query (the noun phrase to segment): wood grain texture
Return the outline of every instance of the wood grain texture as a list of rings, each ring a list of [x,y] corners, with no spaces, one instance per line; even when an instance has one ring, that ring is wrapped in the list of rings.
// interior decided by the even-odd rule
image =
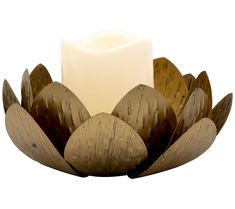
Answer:
[[[193,85],[194,80],[195,82],[195,77],[191,74],[185,74],[183,77],[185,81],[188,88],[188,91],[190,91]]]
[[[52,82],[52,79],[48,71],[44,65],[40,64],[38,64],[30,74],[30,80],[32,88],[33,98],[35,98],[38,93],[46,86]]]
[[[124,121],[132,127],[142,138],[148,150],[148,161],[138,169],[143,170],[156,160],[166,149],[168,144],[175,129],[176,125],[176,117],[174,111],[171,107],[170,103],[156,90],[150,87],[142,85],[139,85],[127,93],[120,101],[113,110],[112,114],[116,116]],[[136,174],[140,171],[135,171]]]
[[[217,129],[217,133],[219,133],[221,130],[227,119],[231,109],[232,105],[233,94],[231,93],[227,95],[213,108],[211,116],[212,121],[213,120],[216,125]]]
[[[177,117],[179,115],[187,97],[188,91],[188,87],[183,77],[175,65],[165,58],[159,58],[154,60],[154,86],[161,94],[167,98],[175,112]]]
[[[148,148],[152,144],[158,143],[159,147],[163,139],[166,143],[169,139],[163,137],[166,136],[166,132],[172,134],[175,128],[176,124],[176,117],[172,108],[168,101],[162,96],[159,92],[152,88],[144,85],[138,85],[138,86],[129,91],[120,101],[113,110],[112,114],[121,119],[127,123],[141,136],[145,143]]]
[[[101,113],[96,115],[85,122],[72,134],[66,145],[64,154],[65,160],[78,170],[89,175],[100,176],[109,176],[126,175],[143,161],[147,159],[147,150],[143,141],[137,133],[128,125],[117,117],[105,113]]]
[[[3,105],[5,113],[6,113],[8,109],[11,105],[15,103],[20,104],[16,96],[15,95],[14,91],[12,89],[7,80],[4,80],[3,84],[2,97],[3,101]]]
[[[193,88],[199,88],[203,89],[206,94],[207,94],[208,100],[208,107],[211,112],[212,106],[212,92],[210,83],[207,73],[204,71],[200,73],[196,79],[193,84]]]
[[[6,126],[7,131],[9,135],[13,142],[18,148],[20,150],[29,157],[38,162],[42,164],[58,170],[72,174],[77,175],[77,174],[68,164],[62,157],[53,145],[45,134],[38,125],[33,119],[22,107],[17,104],[13,104],[7,111],[5,120]]]
[[[194,89],[194,90],[185,106],[183,111],[179,118],[179,121],[176,128],[174,133],[170,142],[170,146],[171,145],[188,129],[195,123],[204,117],[207,117],[208,115],[209,110],[208,109],[208,98],[206,94],[202,89],[198,88]]]
[[[21,94],[22,98],[21,103],[22,107],[29,112],[31,112],[31,109],[33,101],[33,95],[32,88],[29,75],[28,70],[24,70],[26,71],[23,73],[21,85]]]
[[[57,82],[53,82],[41,90],[38,94],[34,100],[31,113],[33,117],[47,135],[59,152],[63,155],[65,146],[70,136],[76,129],[79,126],[90,117],[89,113],[81,102],[68,88],[61,84]]]
[[[213,121],[207,118],[203,118],[193,126],[178,139],[155,163],[139,176],[144,176],[149,175],[167,170],[177,167],[186,163],[196,158],[206,151],[210,147],[214,141],[217,133],[216,127]]]

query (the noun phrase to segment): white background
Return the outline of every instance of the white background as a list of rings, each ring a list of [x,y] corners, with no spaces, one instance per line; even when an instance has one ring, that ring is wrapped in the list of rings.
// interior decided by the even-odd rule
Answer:
[[[96,32],[115,30],[127,32],[152,39],[154,53],[154,57],[165,56],[174,62],[183,73],[191,72],[195,75],[205,69],[209,75],[213,89],[214,104],[226,94],[235,91],[234,77],[233,73],[235,69],[235,7],[232,0],[214,1],[201,0],[193,1],[186,0],[174,1],[122,0],[114,1],[110,0],[58,1],[25,1],[0,0],[0,83],[5,77],[10,83],[19,98],[20,94],[20,84],[23,71],[27,68],[31,71],[39,62],[43,63],[49,70],[54,79],[60,81],[60,38],[79,39]],[[227,123],[211,148],[199,158],[183,166],[173,170],[143,178],[132,180],[126,177],[108,178],[89,177],[84,179],[65,174],[45,167],[29,159],[14,146],[7,134],[5,129],[3,108],[1,104],[0,118],[0,208],[114,208],[235,208],[234,194],[235,190],[235,141],[234,137],[235,117],[233,109]]]

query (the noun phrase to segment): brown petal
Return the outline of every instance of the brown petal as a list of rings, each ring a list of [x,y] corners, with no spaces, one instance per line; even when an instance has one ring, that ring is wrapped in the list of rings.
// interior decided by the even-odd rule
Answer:
[[[31,110],[31,109],[33,101],[33,94],[31,85],[29,75],[28,70],[25,70],[25,71],[22,78],[21,89],[22,100],[21,103],[22,107],[28,111],[29,113]]]
[[[34,118],[61,154],[63,155],[65,146],[70,136],[74,130],[90,117],[89,113],[79,99],[67,88],[63,85],[57,82],[53,82],[41,90],[36,97],[33,103],[31,113]]]
[[[188,88],[188,91],[190,91],[193,85],[194,80],[195,82],[195,77],[191,74],[185,74],[183,77],[185,81]]]
[[[187,97],[188,89],[188,87],[183,77],[175,65],[165,58],[159,58],[154,60],[154,86],[162,95],[166,97],[171,104],[177,116],[179,115]]]
[[[7,111],[5,121],[7,130],[9,135],[13,142],[21,151],[34,160],[38,161],[40,163],[58,170],[66,172],[72,174],[77,175],[76,173],[61,156],[47,137],[41,129],[29,114],[21,107],[17,104],[13,104]]]
[[[85,122],[72,134],[66,146],[64,155],[66,160],[78,170],[84,173],[97,176],[108,176],[123,175],[127,174],[144,160],[147,158],[147,150],[145,145],[137,133],[128,125],[117,117],[105,113],[101,113],[96,115]]]
[[[158,157],[164,152],[175,129],[176,125],[176,118],[175,114],[168,101],[156,90],[150,87],[142,85],[139,85],[126,94],[117,105],[113,110],[112,114],[118,117],[124,121],[132,127],[142,138],[145,143],[148,150],[149,156],[148,160],[153,161]]]
[[[194,80],[193,87],[195,88],[199,88],[203,89],[206,94],[207,94],[208,98],[208,107],[211,112],[212,106],[212,92],[210,83],[207,73],[204,71],[200,73],[195,81]]]
[[[32,85],[33,98],[35,98],[38,93],[46,86],[52,82],[52,79],[48,71],[44,65],[40,64],[38,65],[37,65],[31,73],[30,75],[31,87]]]
[[[216,125],[217,129],[217,133],[219,133],[225,123],[227,119],[231,109],[232,103],[233,94],[231,93],[226,96],[213,108],[211,118],[214,122]]]
[[[186,163],[198,157],[210,147],[214,141],[217,132],[216,127],[213,121],[207,118],[203,118],[193,126],[178,139],[160,158],[150,167],[144,172],[139,176],[144,176],[160,172],[177,167]]]
[[[19,104],[19,102],[12,89],[7,80],[4,80],[3,85],[3,89],[2,94],[3,92],[2,96],[4,109],[5,113],[6,113],[8,109],[11,105],[15,103]]]
[[[179,121],[176,128],[171,140],[170,145],[174,143],[183,133],[195,123],[204,117],[206,117],[208,114],[208,100],[207,96],[203,90],[199,88],[196,88],[191,95],[188,101],[185,106],[183,111],[179,118]]]

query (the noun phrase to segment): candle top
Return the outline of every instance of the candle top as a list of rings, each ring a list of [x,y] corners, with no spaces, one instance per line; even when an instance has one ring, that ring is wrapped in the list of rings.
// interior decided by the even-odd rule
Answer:
[[[150,42],[150,40],[146,38],[140,38],[136,36],[121,32],[105,32],[101,33],[97,33],[89,36],[78,41],[67,41],[63,40],[62,43],[63,44],[71,45],[69,46],[79,48],[82,50],[92,52],[109,52],[113,50],[115,50],[119,48],[128,47],[133,44],[135,44],[140,41],[143,42],[143,41]]]

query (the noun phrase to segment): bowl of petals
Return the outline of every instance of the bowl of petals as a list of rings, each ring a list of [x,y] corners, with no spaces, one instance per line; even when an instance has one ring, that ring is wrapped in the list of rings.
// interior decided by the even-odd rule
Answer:
[[[196,78],[190,74],[182,75],[175,65],[165,58],[158,58],[153,61],[154,65],[154,88],[140,84],[129,91],[117,104],[111,113],[101,113],[91,116],[85,106],[73,92],[61,83],[52,81],[50,74],[41,63],[30,73],[26,70],[23,75],[21,86],[21,101],[20,103],[6,79],[3,84],[3,102],[5,113],[5,119],[6,129],[13,143],[27,156],[44,165],[67,173],[83,177],[90,176],[113,176],[128,175],[131,179],[165,171],[182,165],[198,157],[210,147],[226,121],[232,105],[232,94],[226,95],[217,105],[213,106],[211,86],[206,71],[201,72]]]

